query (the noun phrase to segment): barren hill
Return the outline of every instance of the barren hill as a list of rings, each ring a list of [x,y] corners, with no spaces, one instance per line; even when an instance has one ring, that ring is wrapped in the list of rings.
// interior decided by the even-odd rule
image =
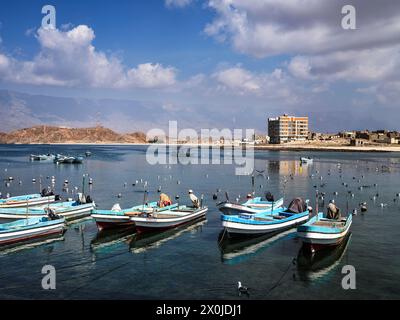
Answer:
[[[16,130],[9,133],[0,133],[0,142],[10,144],[16,143],[21,144],[69,143],[146,143],[146,137],[144,133],[138,132],[127,134],[120,134],[115,132],[110,129],[102,127],[82,128],[71,128],[48,126],[34,126],[36,127],[26,128],[20,130]]]

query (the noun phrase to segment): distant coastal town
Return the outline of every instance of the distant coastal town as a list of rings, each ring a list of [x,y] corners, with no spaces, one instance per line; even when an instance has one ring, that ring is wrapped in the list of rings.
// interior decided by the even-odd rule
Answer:
[[[171,137],[147,136],[142,132],[137,132],[121,134],[100,125],[89,128],[75,128],[41,125],[12,131],[8,133],[0,132],[0,144],[152,144],[156,143],[163,144],[190,144],[213,145],[217,146],[238,145],[253,147],[257,149],[282,150],[304,150],[359,151],[400,151],[400,132],[382,129],[373,131],[365,130],[342,131],[335,133],[322,133],[309,130],[309,116],[296,116],[284,114],[277,117],[271,117],[267,119],[266,134],[254,134],[251,138],[235,139],[228,139],[222,136],[215,139],[190,138],[180,139]]]

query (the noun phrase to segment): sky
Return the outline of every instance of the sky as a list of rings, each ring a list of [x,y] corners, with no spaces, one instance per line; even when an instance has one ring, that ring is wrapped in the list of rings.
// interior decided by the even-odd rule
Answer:
[[[355,9],[356,29],[342,28],[342,20],[346,15],[341,9],[349,2],[342,0],[171,0],[115,1],[101,0],[69,1],[2,0],[0,6],[0,95],[6,92],[18,92],[26,95],[0,97],[0,132],[26,126],[28,117],[36,123],[44,123],[85,126],[93,123],[93,117],[88,120],[66,118],[51,98],[38,101],[37,95],[91,101],[81,106],[86,113],[94,114],[98,105],[107,100],[107,108],[102,104],[102,122],[118,131],[130,131],[133,121],[138,130],[151,130],[152,126],[165,127],[169,119],[181,121],[183,126],[197,128],[254,128],[262,134],[266,130],[266,118],[286,113],[309,116],[311,130],[325,132],[355,129],[386,129],[400,130],[398,102],[400,97],[400,2],[393,0],[354,0],[350,2]],[[47,30],[42,27],[42,7],[48,3],[56,8],[56,29]],[[154,117],[154,121],[140,117],[140,125],[135,120],[139,112]],[[11,127],[4,120],[12,115],[16,119]],[[37,111],[39,107],[43,109],[39,118]],[[53,105],[46,105],[44,101],[53,101]]]

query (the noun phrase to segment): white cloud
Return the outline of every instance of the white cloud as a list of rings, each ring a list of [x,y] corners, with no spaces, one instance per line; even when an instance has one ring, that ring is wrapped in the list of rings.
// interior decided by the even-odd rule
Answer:
[[[381,48],[359,50],[347,51],[340,51],[327,54],[311,56],[297,56],[292,58],[288,66],[288,70],[296,77],[303,79],[310,79],[335,81],[340,80],[358,82],[385,81],[390,81],[394,79],[400,79],[400,76],[397,71],[400,67],[400,46]]]
[[[400,39],[400,8],[396,1],[385,0],[367,3],[362,0],[355,0],[351,3],[356,7],[357,17],[360,27],[356,30],[345,30],[341,28],[341,7],[346,4],[344,0],[255,0],[251,1],[241,0],[209,0],[208,5],[216,14],[215,19],[205,27],[206,34],[223,39],[227,39],[237,51],[259,57],[283,54],[315,54],[331,52],[341,50],[352,50],[397,44]]]
[[[1,72],[2,79],[13,82],[40,85],[52,85],[78,87],[113,88],[159,88],[171,86],[176,82],[176,70],[171,67],[165,67],[157,63],[144,63],[130,69],[126,68],[119,59],[113,56],[109,56],[95,48],[92,43],[95,37],[94,31],[86,25],[80,25],[68,31],[39,29],[36,36],[40,45],[40,52],[30,61],[20,61],[11,57],[3,56],[1,64],[3,69],[7,61],[7,72]]]
[[[292,78],[285,73],[282,69],[276,69],[270,73],[264,72],[252,72],[240,66],[225,68],[216,72],[210,77],[218,83],[215,90],[219,93],[226,93],[229,95],[234,95],[253,97],[261,99],[274,100],[279,100],[279,104],[292,104],[297,102],[301,99],[301,88],[294,82]]]
[[[248,71],[240,67],[235,67],[227,69],[218,72],[213,75],[219,83],[226,88],[234,90],[238,90],[238,92],[243,93],[256,92],[260,90],[261,86],[260,79]]]
[[[183,8],[184,7],[189,5],[192,1],[193,0],[165,0],[165,5],[170,8],[173,7]]]

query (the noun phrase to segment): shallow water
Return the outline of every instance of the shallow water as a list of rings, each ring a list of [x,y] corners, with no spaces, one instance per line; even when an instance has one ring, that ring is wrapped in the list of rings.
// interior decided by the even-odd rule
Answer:
[[[89,192],[99,208],[107,209],[117,202],[124,208],[143,202],[143,185],[139,180],[148,181],[149,199],[156,200],[158,187],[173,197],[178,194],[182,203],[187,201],[187,190],[192,188],[198,196],[204,193],[204,200],[209,209],[206,220],[175,230],[143,237],[136,236],[132,230],[98,234],[95,223],[90,219],[69,225],[67,232],[61,237],[0,250],[0,298],[57,299],[248,299],[237,295],[236,284],[238,280],[251,289],[251,299],[365,299],[398,298],[400,293],[400,243],[400,203],[396,194],[400,192],[400,155],[393,153],[357,153],[311,152],[307,154],[314,158],[314,164],[300,166],[298,160],[301,154],[297,152],[269,151],[256,152],[255,168],[264,174],[256,176],[255,188],[259,196],[270,190],[276,197],[284,196],[286,206],[293,197],[299,196],[309,200],[315,208],[315,189],[326,193],[324,207],[330,199],[334,199],[342,211],[352,211],[361,202],[367,201],[368,211],[353,217],[352,233],[347,242],[335,250],[315,257],[311,260],[301,255],[301,243],[296,236],[295,229],[270,237],[234,241],[220,240],[222,230],[219,213],[214,204],[225,199],[224,191],[229,191],[230,198],[243,197],[252,189],[250,176],[234,176],[234,165],[149,165],[146,161],[146,148],[141,146],[0,146],[0,174],[15,179],[9,186],[2,182],[0,190],[3,196],[40,192],[39,180],[42,175],[42,187],[47,186],[52,175],[56,177],[55,189],[65,197],[73,197],[74,185],[81,189],[82,175],[86,173],[95,181]],[[56,165],[51,162],[29,162],[29,153],[51,153],[82,154],[88,149],[94,154],[81,165]],[[56,290],[43,290],[41,268],[47,264],[53,265],[57,270]],[[341,286],[343,265],[355,266],[357,290],[343,290]],[[61,192],[63,182],[69,179],[69,193]],[[222,190],[217,201],[211,200],[218,187]],[[140,184],[132,186],[137,179]]]

